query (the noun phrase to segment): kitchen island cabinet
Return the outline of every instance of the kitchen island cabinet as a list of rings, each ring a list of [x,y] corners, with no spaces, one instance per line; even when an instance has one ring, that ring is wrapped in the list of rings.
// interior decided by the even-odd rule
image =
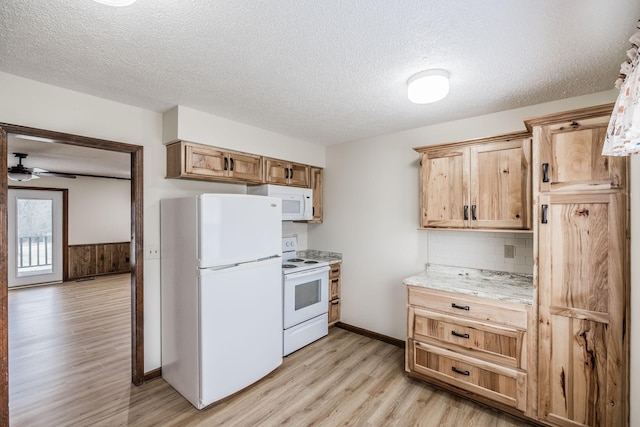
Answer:
[[[536,356],[534,341],[535,336],[528,333],[533,318],[532,313],[533,291],[532,276],[430,265],[424,273],[405,279],[404,283],[407,287],[407,334],[405,368],[411,377],[429,382],[521,417],[532,416],[534,408],[530,401],[535,395],[535,378],[530,378],[529,371]]]
[[[526,230],[531,228],[531,142],[529,133],[520,132],[458,143],[414,148],[421,156],[420,192],[421,196],[421,228],[486,229]]]

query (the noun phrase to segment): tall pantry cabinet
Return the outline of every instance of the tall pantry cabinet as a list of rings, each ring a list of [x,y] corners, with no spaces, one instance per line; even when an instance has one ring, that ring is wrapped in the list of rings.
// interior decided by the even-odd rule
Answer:
[[[534,257],[536,264],[534,279],[538,288],[538,418],[543,422],[559,426],[629,426],[629,264],[628,159],[624,157],[608,157],[601,154],[612,104],[535,118],[525,122],[533,136]]]

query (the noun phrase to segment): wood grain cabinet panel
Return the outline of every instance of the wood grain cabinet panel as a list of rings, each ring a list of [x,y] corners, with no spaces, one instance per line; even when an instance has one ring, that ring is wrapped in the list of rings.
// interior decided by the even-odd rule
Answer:
[[[629,426],[629,263],[628,158],[601,156],[610,111],[614,105],[610,104],[531,119],[525,123],[532,128],[534,137],[534,197],[537,203],[534,221],[534,234],[538,237],[534,255],[537,280],[539,313],[538,330],[538,419],[553,426]]]
[[[627,186],[627,160],[623,157],[601,155],[612,108],[606,106],[588,110],[581,110],[564,114],[554,120],[554,115],[528,121],[526,125],[541,123],[533,127],[533,131],[539,158],[536,168],[537,181],[536,186],[540,192],[558,192],[620,190]]]
[[[340,320],[340,304],[341,282],[341,263],[330,264],[329,277],[329,325],[333,325]]]
[[[211,146],[184,141],[178,141],[167,146],[167,178],[178,178],[213,181],[252,183],[262,183],[263,163],[261,156],[213,147]]]
[[[302,164],[290,162],[282,160],[264,157],[264,182],[268,184],[285,185],[309,188],[310,186],[310,166]]]
[[[518,133],[468,142],[416,148],[421,154],[421,228],[531,229],[531,142],[529,134]]]

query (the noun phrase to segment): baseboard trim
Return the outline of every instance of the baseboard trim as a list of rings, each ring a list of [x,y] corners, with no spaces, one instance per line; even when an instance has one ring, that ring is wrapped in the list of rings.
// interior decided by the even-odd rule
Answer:
[[[152,370],[144,374],[144,382],[150,381],[155,379],[160,378],[162,373],[161,368],[157,368],[157,369]]]
[[[403,349],[405,348],[407,342],[392,337],[375,332],[362,328],[341,322],[337,322],[335,326],[367,337],[391,344]]]

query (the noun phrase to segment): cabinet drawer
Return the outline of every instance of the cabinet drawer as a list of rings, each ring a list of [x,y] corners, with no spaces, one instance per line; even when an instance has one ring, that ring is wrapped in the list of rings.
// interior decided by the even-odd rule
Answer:
[[[339,300],[334,300],[329,302],[329,322],[328,320],[329,325],[330,325],[339,321],[340,319],[340,300],[338,299]]]
[[[433,378],[524,411],[526,407],[527,375],[517,370],[499,366],[477,359],[452,352],[445,349],[409,339],[410,351],[410,369],[425,376]]]
[[[413,286],[408,286],[408,304],[431,310],[452,314],[464,318],[492,322],[498,324],[514,327],[526,330],[527,326],[527,317],[525,305],[478,297],[456,293],[435,290]]]
[[[518,329],[485,324],[477,321],[464,319],[444,314],[428,311],[413,307],[409,307],[408,316],[408,332],[409,338],[453,349],[473,357],[477,357],[492,362],[516,368],[526,369],[526,347],[524,343],[526,332]]]
[[[330,266],[329,275],[329,279],[331,279],[340,278],[341,272],[341,266],[340,262],[335,264],[331,264]]]

